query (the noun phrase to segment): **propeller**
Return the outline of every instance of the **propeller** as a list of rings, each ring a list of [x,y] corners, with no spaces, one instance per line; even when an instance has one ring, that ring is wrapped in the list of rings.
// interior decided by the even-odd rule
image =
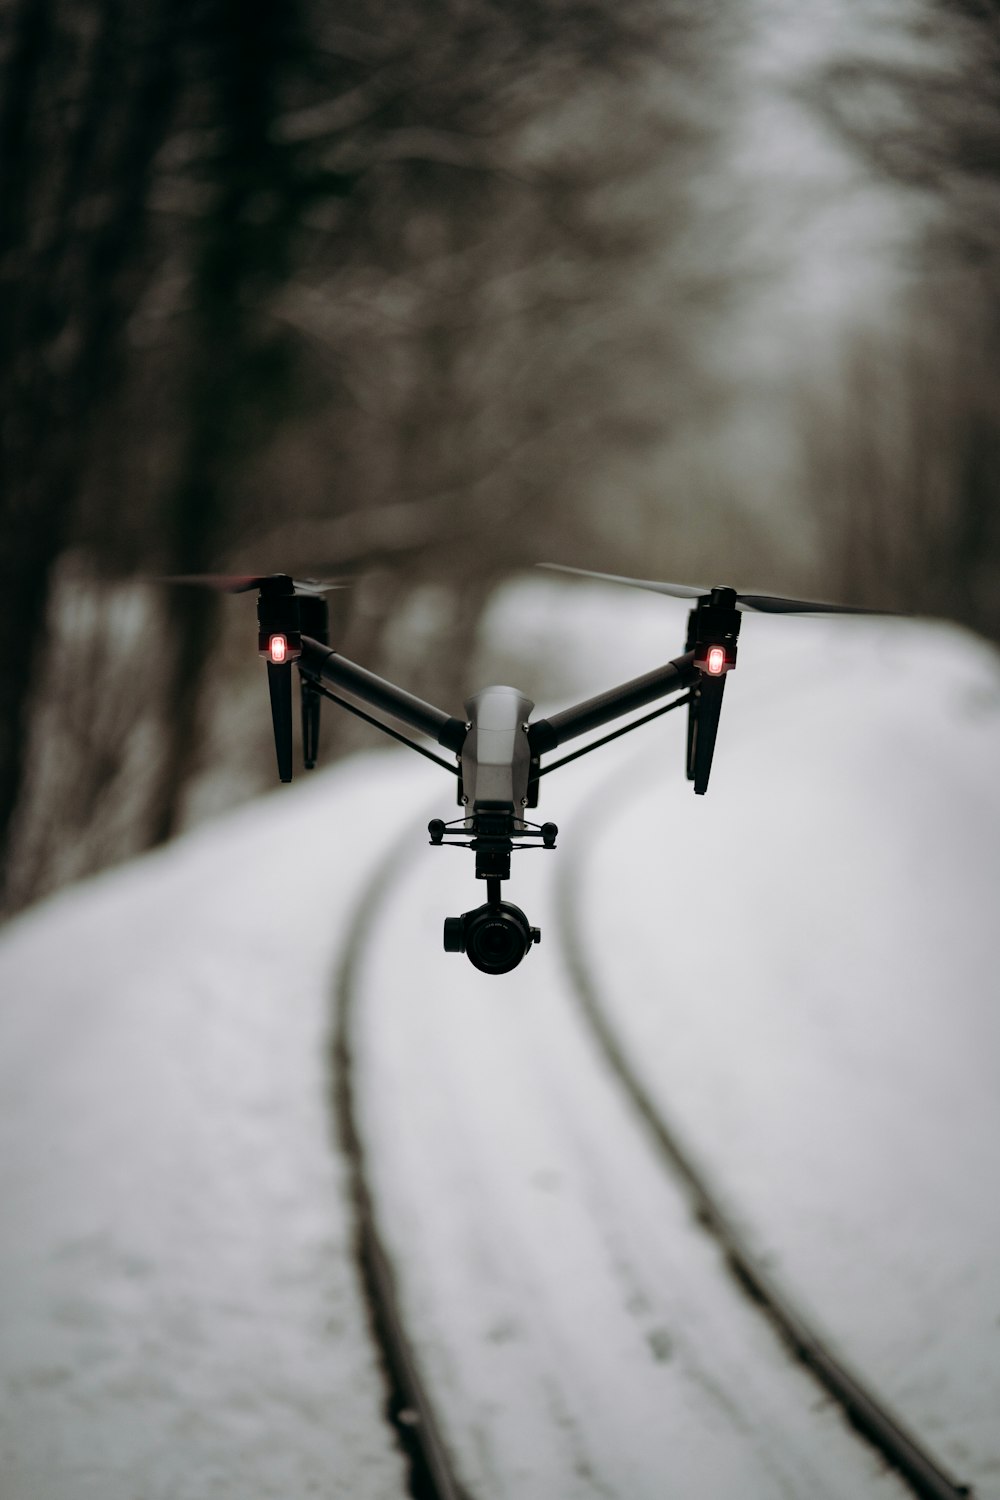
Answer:
[[[159,578],[160,583],[202,587],[221,592],[236,594],[262,588],[269,584],[290,583],[295,592],[301,594],[316,595],[349,586],[348,581],[338,580],[296,579],[280,573],[265,575],[235,575],[213,574],[178,575]]]
[[[738,610],[782,614],[807,613],[813,614],[836,613],[867,615],[880,615],[892,613],[887,611],[834,603],[809,601],[752,593],[737,593],[735,606]],[[636,579],[556,564],[544,563],[537,566],[548,569],[590,578],[617,583],[683,599],[697,600],[711,597],[711,588],[666,582]]]
[[[202,587],[217,592],[236,594],[258,590],[258,652],[266,662],[276,757],[281,782],[292,780],[292,663],[301,657],[303,633],[324,644],[328,643],[328,612],[324,594],[349,585],[343,580],[298,579],[283,573],[263,575],[208,574],[176,575],[159,579],[162,584]],[[313,685],[303,679],[301,686],[302,740],[305,768],[312,769],[316,763],[319,742],[321,698]]]

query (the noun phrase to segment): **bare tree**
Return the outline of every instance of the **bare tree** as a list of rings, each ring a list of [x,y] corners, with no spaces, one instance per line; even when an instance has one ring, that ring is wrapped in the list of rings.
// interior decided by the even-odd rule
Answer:
[[[254,567],[379,573],[343,607],[345,640],[378,664],[398,650],[392,615],[429,588],[441,597],[440,628],[469,643],[477,605],[501,576],[554,544],[608,455],[653,437],[623,366],[673,356],[669,318],[656,330],[628,299],[628,277],[662,227],[635,187],[652,158],[689,149],[697,129],[662,100],[664,77],[692,70],[695,33],[684,9],[565,0],[500,6],[481,0],[385,7],[356,0],[333,14],[317,0],[154,4],[133,15],[111,0],[11,0],[0,145],[9,204],[2,253],[5,511],[0,623],[31,645],[0,677],[0,844],[20,804],[17,901],[51,881],[59,823],[78,822],[82,850],[89,818],[70,813],[74,783],[93,820],[118,777],[141,780],[115,851],[100,837],[74,869],[168,836],[184,818],[185,788],[205,761],[219,611],[209,595],[174,596],[137,639],[108,632],[128,573],[190,572],[244,561]],[[84,670],[110,706],[105,729],[90,734],[69,700],[62,716],[31,693],[33,681],[53,700]],[[145,687],[135,707],[146,770],[138,767],[130,735],[109,732],[122,683],[141,670]],[[38,771],[25,798],[25,744],[63,743],[63,768]],[[92,621],[79,599],[90,588],[102,601]],[[449,691],[459,691],[461,660],[451,653]],[[38,819],[47,799],[67,814]]]
[[[855,331],[845,354],[840,401],[815,402],[807,423],[810,475],[815,491],[824,497],[825,529],[844,590],[867,599],[956,618],[1000,642],[1000,282],[1000,9],[994,0],[942,0],[928,15],[935,49],[896,65],[865,58],[841,60],[818,80],[811,96],[845,139],[908,198],[918,231],[894,326],[881,336]]]
[[[133,301],[141,269],[152,162],[163,138],[176,88],[176,36],[170,7],[126,13],[121,7],[23,0],[8,8],[0,146],[4,198],[0,224],[0,405],[5,414],[0,435],[0,630],[20,648],[6,654],[0,681],[0,850],[4,845],[24,779],[32,683],[46,649],[50,586],[55,565],[71,534],[81,471],[88,463],[91,418],[120,376],[120,337]]]

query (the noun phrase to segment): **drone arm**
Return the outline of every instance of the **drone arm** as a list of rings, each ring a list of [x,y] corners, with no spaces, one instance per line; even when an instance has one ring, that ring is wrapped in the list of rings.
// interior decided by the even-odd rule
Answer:
[[[351,694],[370,706],[390,715],[435,740],[447,749],[460,752],[467,732],[468,724],[449,715],[344,657],[329,647],[303,635],[301,656],[298,662],[300,669],[306,676],[323,681]]]
[[[700,679],[701,673],[693,664],[694,652],[688,653],[651,672],[544,719],[536,720],[530,725],[528,733],[532,756],[537,756],[553,749],[567,740],[596,728],[665,696],[690,686]]]

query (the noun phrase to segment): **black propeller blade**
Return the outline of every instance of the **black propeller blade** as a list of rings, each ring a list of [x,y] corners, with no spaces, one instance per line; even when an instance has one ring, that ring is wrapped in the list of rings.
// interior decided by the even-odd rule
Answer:
[[[836,603],[795,600],[782,597],[742,593],[737,596],[737,609],[778,614],[791,614],[798,613],[827,614],[838,613],[858,615],[884,615],[892,612],[882,610]]]
[[[603,581],[618,583],[684,599],[696,599],[710,595],[711,589],[695,586],[636,579],[557,564],[541,563],[539,567]]]
[[[277,573],[266,575],[229,575],[209,574],[179,575],[164,577],[158,580],[163,583],[203,587],[216,591],[236,594],[262,588],[268,584],[289,581],[296,592],[301,594],[316,595],[349,586],[346,580],[289,579],[288,575]]]
[[[866,615],[880,615],[892,613],[887,611],[833,603],[801,600],[751,593],[737,593],[735,608],[740,610],[782,614],[808,613],[812,614],[835,613]],[[540,567],[604,581],[609,581],[683,599],[697,599],[709,597],[713,591],[709,588],[650,580],[641,580],[556,564],[544,563]]]
[[[247,592],[260,587],[265,580],[263,576],[245,575],[196,574],[194,575],[177,575],[162,577],[158,581],[167,584],[201,587],[219,592],[234,593]],[[282,575],[270,575],[276,577]]]

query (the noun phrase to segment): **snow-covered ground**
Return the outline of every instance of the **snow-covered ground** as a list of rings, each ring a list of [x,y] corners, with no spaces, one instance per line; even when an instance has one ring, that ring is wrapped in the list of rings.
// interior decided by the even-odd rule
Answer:
[[[613,792],[575,893],[583,911],[603,913],[601,926],[582,924],[584,948],[630,1059],[654,1097],[681,1127],[772,1264],[802,1295],[843,1348],[957,1472],[975,1477],[979,1494],[1000,1494],[1000,1198],[1000,1023],[995,917],[1000,881],[1000,671],[995,653],[957,630],[911,622],[751,621],[744,626],[743,670],[730,683],[719,760],[705,803],[673,794],[647,745]],[[642,819],[661,848],[637,854],[635,826]],[[781,629],[782,657],[769,645]]]
[[[0,1492],[6,1500],[181,1500],[347,1494],[388,1499],[405,1493],[404,1471],[382,1416],[383,1387],[370,1346],[354,1270],[345,1173],[331,1146],[326,1063],[329,975],[359,883],[433,774],[381,752],[268,798],[154,856],[63,894],[7,929],[0,945],[0,1080]]]
[[[424,848],[399,871],[363,967],[357,1029],[363,1093],[362,1126],[372,1163],[377,1208],[398,1274],[403,1306],[468,1493],[497,1500],[586,1500],[603,1495],[632,1500],[801,1497],[901,1497],[905,1492],[828,1407],[727,1274],[719,1251],[694,1220],[685,1193],[669,1178],[593,1043],[568,987],[551,895],[558,853],[520,855],[512,893],[542,931],[542,941],[512,976],[486,978],[459,959],[427,970],[399,963],[449,914],[474,903],[467,870],[455,856]],[[450,904],[442,907],[441,857],[449,859]]]
[[[543,929],[543,942],[512,975],[490,981],[441,948],[441,920],[478,902],[470,857],[414,841],[387,893],[361,967],[357,1034],[361,1117],[388,1241],[449,1441],[475,1496],[889,1496],[901,1492],[776,1344],[655,1162],[583,1027],[561,958],[552,894],[561,870],[577,882],[587,956],[642,1075],[722,1183],[731,1206],[854,1362],[982,1497],[1000,1494],[995,1422],[1000,1386],[996,1181],[1000,1115],[993,926],[999,859],[1000,676],[993,653],[956,631],[914,623],[748,618],[708,798],[695,799],[682,778],[682,723],[670,718],[546,781],[540,814],[561,823],[560,849],[518,856],[509,893]],[[273,796],[155,856],[62,895],[9,927],[0,941],[0,1389],[0,1490],[5,1500],[405,1494],[354,1270],[346,1178],[328,1119],[330,979],[356,904],[384,852],[412,818],[450,812],[443,773],[400,751],[365,756]],[[509,672],[530,691],[582,694],[642,671],[678,650],[684,609],[651,596],[546,582],[509,591],[486,624],[524,652]]]

